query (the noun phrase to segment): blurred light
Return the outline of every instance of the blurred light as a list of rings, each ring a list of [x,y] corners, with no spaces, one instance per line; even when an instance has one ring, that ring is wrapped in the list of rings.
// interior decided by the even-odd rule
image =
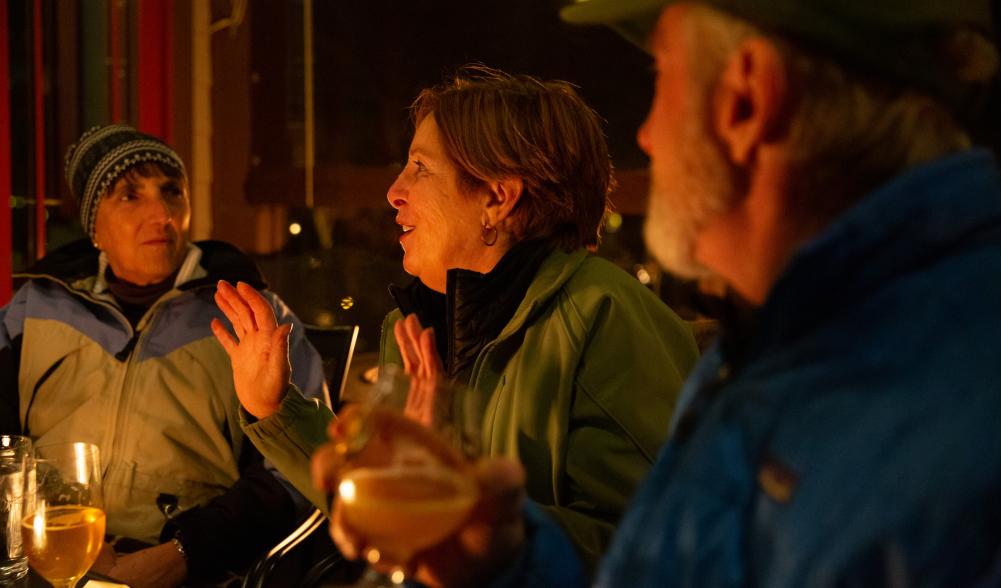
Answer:
[[[352,480],[342,480],[338,487],[338,494],[343,501],[350,504],[356,499],[356,486]]]
[[[347,296],[342,298],[340,302],[340,307],[344,310],[348,310],[352,308],[354,304],[354,300],[351,296]]]
[[[378,563],[381,558],[381,554],[376,548],[372,548],[368,550],[365,556],[368,563],[373,564]]]
[[[294,222],[289,225],[289,230],[290,234],[295,235],[299,235],[302,231],[302,226],[298,222]]]
[[[90,477],[89,447],[87,444],[80,442],[73,443],[75,474],[76,480],[81,486],[86,486],[89,482]]]
[[[636,271],[636,276],[640,283],[644,285],[649,285],[651,282],[651,278],[650,274],[646,268],[642,266],[639,266]]]
[[[405,573],[401,570],[397,569],[392,572],[391,576],[391,580],[394,584],[398,585],[402,585],[405,579]]]
[[[365,383],[370,384],[374,384],[378,381],[378,377],[379,367],[375,366],[364,371],[362,375],[362,379]]]
[[[617,212],[613,212],[607,217],[605,224],[606,231],[610,233],[615,233],[621,228],[623,221],[622,215]]]
[[[319,312],[315,315],[314,320],[316,325],[322,327],[328,327],[333,326],[334,322],[334,315],[330,312],[325,310]]]

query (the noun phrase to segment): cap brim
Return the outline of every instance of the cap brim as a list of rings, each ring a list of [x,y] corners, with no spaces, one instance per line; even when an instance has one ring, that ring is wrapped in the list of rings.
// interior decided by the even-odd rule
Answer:
[[[584,0],[563,8],[560,12],[561,19],[572,24],[604,24],[608,25],[626,39],[644,51],[649,52],[648,42],[663,8],[671,0]]]
[[[671,0],[586,0],[564,7],[560,12],[560,17],[566,22],[576,24],[619,24],[625,21],[654,17],[658,16],[661,9]]]

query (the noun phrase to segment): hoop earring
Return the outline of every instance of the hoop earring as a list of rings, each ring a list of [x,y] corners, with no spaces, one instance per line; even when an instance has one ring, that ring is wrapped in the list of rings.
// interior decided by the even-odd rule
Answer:
[[[490,225],[489,222],[484,222],[482,226],[480,237],[482,242],[489,247],[494,245],[497,241],[498,237],[498,231],[496,227]]]

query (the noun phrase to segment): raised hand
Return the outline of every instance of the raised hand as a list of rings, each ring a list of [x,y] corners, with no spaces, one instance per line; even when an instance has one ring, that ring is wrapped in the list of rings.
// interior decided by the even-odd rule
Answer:
[[[442,363],[435,346],[435,337],[433,328],[424,329],[414,313],[394,323],[394,332],[403,361],[405,374],[411,376],[410,390],[405,411],[407,416],[427,426],[434,426],[434,416],[439,388],[436,384],[444,374]]]
[[[292,328],[291,324],[278,325],[272,307],[262,295],[246,283],[238,282],[236,288],[223,281],[219,281],[215,297],[216,304],[232,324],[235,338],[218,318],[212,320],[211,329],[229,356],[232,364],[234,385],[238,398],[245,410],[258,419],[264,418],[274,413],[278,408],[290,382],[291,369],[288,357],[288,336]]]

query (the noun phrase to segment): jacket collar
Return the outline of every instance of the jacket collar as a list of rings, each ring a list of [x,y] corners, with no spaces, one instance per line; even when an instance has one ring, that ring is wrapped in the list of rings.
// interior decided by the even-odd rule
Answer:
[[[214,286],[220,279],[233,282],[243,281],[259,289],[265,289],[267,285],[258,267],[248,256],[234,246],[221,241],[207,240],[189,244],[189,250],[181,266],[175,286],[182,291],[208,285]],[[23,272],[14,274],[15,279],[48,279],[79,287],[91,293],[104,293],[107,288],[104,279],[104,271],[107,262],[104,255],[87,239],[81,239],[58,248]]]
[[[820,234],[797,251],[773,288],[759,315],[759,331],[753,335],[756,347],[779,345],[810,331],[821,321],[842,309],[867,298],[877,289],[898,277],[930,264],[969,242],[997,232],[1001,225],[1001,175],[991,153],[977,149],[946,157],[907,171],[864,197]]]
[[[485,345],[507,331],[513,317],[518,317],[539,277],[539,272],[549,260],[552,247],[544,242],[531,241],[520,243],[507,252],[495,268],[486,274],[460,269],[448,270],[446,294],[435,293],[415,279],[407,288],[389,287],[403,315],[416,313],[423,326],[435,326],[436,344],[449,376],[453,378],[465,375]]]
[[[558,248],[549,253],[539,267],[520,304],[512,317],[498,337],[500,341],[518,332],[527,323],[548,306],[551,300],[566,284],[591,254],[585,249],[578,249],[568,253]]]

